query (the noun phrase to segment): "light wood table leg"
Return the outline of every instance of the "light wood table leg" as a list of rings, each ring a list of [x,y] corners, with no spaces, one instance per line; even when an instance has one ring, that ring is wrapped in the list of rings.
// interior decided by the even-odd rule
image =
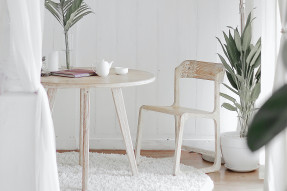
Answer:
[[[126,150],[129,160],[131,166],[132,172],[133,175],[137,175],[138,173],[135,157],[133,147],[133,145],[130,133],[128,121],[126,111],[123,97],[121,88],[112,88],[112,92],[116,110],[119,121],[122,134],[122,136],[123,136],[126,148]]]
[[[55,101],[55,97],[57,90],[57,88],[48,88],[47,93],[48,96],[50,109],[51,113],[53,113],[53,110]]]
[[[82,137],[80,134],[80,136],[82,140],[80,140],[80,151],[82,167],[82,191],[84,191],[88,190],[88,182],[89,176],[88,178],[89,164],[89,136],[90,116],[90,96],[89,89],[87,88],[81,88],[81,98],[80,96],[81,102],[81,125]]]
[[[80,121],[79,138],[79,165],[83,166],[82,165],[82,161],[83,149],[83,122],[84,114],[83,116],[84,108],[84,95],[85,89],[80,89]]]

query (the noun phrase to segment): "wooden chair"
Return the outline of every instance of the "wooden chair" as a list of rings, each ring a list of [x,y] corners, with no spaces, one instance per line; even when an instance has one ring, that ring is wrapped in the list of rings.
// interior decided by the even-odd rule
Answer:
[[[214,164],[210,167],[205,168],[201,169],[204,173],[214,172],[219,170],[221,165],[220,133],[220,103],[219,96],[220,84],[222,83],[224,75],[224,68],[222,64],[203,62],[199,61],[187,60],[182,63],[175,69],[174,92],[174,103],[170,106],[156,106],[144,105],[140,107],[139,113],[138,128],[137,132],[136,149],[136,159],[138,164],[139,162],[140,152],[141,148],[142,130],[141,124],[142,120],[142,111],[147,110],[174,115],[175,119],[175,143],[176,145],[174,159],[175,159],[174,170],[174,175],[178,175],[180,172],[180,165],[181,148],[191,150],[198,153],[205,154],[213,154],[215,157]],[[214,89],[214,108],[212,112],[188,108],[180,107],[179,102],[179,78],[193,78],[214,81],[215,88]],[[211,153],[210,151],[203,150],[201,149],[182,146],[182,139],[183,135],[184,123],[189,117],[204,118],[213,119],[215,127],[215,152]]]

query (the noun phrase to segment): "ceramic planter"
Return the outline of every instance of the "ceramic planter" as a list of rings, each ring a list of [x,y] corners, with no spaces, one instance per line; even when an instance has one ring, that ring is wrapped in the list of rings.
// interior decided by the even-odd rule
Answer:
[[[259,152],[252,153],[247,147],[246,138],[240,138],[239,133],[240,132],[226,132],[228,133],[223,133],[221,136],[221,142],[222,154],[225,161],[225,167],[233,171],[240,172],[247,172],[255,170],[259,167]]]

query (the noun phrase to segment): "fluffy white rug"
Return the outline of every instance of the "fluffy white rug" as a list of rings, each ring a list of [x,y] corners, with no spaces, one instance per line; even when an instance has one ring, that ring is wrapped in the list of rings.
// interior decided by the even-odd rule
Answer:
[[[205,174],[200,172],[192,167],[181,164],[181,170],[188,172],[184,175],[176,176],[172,176],[173,158],[165,158],[157,159],[153,158],[141,157],[141,161],[138,167],[139,172],[139,176],[131,176],[130,168],[127,156],[115,154],[108,154],[90,153],[89,182],[89,190],[94,191],[168,191],[185,191],[189,190],[194,191],[211,191],[213,188],[213,181]],[[67,153],[57,153],[57,159],[61,191],[77,190],[81,190],[81,184],[82,168],[78,164],[78,152],[69,152]]]

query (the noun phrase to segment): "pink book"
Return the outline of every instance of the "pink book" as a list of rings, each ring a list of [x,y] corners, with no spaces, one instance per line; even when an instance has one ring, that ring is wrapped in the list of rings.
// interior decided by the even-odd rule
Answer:
[[[75,78],[85,77],[92,76],[96,75],[96,74],[93,70],[85,69],[73,69],[69,70],[63,70],[59,71],[51,72],[51,75],[55,76],[59,76]]]

